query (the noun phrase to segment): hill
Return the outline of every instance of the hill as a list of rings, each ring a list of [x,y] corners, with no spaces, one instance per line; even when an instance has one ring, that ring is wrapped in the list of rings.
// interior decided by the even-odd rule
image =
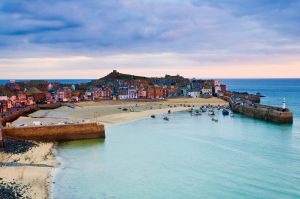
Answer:
[[[104,77],[99,79],[100,80],[117,80],[115,79],[122,80],[145,80],[149,79],[149,78],[141,76],[137,76],[133,75],[120,73],[115,70],[112,70],[114,71],[110,73]]]

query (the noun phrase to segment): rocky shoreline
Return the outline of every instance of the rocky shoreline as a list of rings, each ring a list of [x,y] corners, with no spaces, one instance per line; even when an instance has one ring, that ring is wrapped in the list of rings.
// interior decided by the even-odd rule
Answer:
[[[52,178],[51,173],[51,169],[55,168],[57,165],[54,154],[54,143],[47,143],[26,141],[22,141],[10,139],[5,139],[5,148],[0,153],[0,199],[4,198],[13,199],[17,198],[26,199],[32,198],[34,199],[38,198],[44,199],[49,198],[51,187]]]
[[[2,178],[0,178],[0,198],[7,199],[17,199],[15,198],[22,199],[30,199],[32,198],[28,196],[24,196],[26,192],[30,189],[30,186],[28,185],[23,185],[17,184],[17,183],[13,181],[14,182],[8,182],[2,181]]]
[[[15,182],[14,178],[12,181],[4,181],[0,174],[0,198],[11,199],[19,198],[22,199],[28,199],[32,198],[30,196],[26,196],[26,194],[30,189],[31,185],[23,185],[19,183]],[[5,143],[5,147],[2,151],[2,153],[9,155],[13,155],[25,153],[33,148],[38,146],[38,145],[32,142],[26,141],[22,141],[10,139],[7,139],[3,142]],[[0,167],[12,166],[17,163],[15,162],[0,162]]]

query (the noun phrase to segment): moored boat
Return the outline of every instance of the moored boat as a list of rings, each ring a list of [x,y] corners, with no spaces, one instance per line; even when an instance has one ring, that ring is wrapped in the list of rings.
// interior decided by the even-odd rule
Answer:
[[[192,113],[193,112],[193,108],[189,108],[191,109],[188,109],[188,112]]]
[[[211,109],[208,111],[208,115],[215,115],[214,111]]]
[[[229,115],[229,111],[227,109],[223,109],[222,112],[223,115],[226,116],[224,115]]]
[[[201,115],[201,112],[199,110],[195,110],[193,114],[196,115]]]
[[[216,118],[212,118],[212,121],[217,122],[218,122],[218,119]]]

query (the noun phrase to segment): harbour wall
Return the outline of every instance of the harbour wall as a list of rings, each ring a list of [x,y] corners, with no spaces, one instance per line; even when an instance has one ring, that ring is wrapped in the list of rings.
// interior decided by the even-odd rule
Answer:
[[[5,138],[11,138],[21,140],[49,141],[65,141],[85,139],[105,138],[105,130],[104,125],[95,123],[86,123],[82,124],[67,124],[63,125],[43,126],[18,127],[6,127],[2,129],[3,137]]]
[[[30,106],[26,106],[28,107],[21,108],[18,110],[16,110],[4,116],[0,117],[0,125],[4,126],[7,124],[5,123],[11,122],[19,118],[20,116],[29,114],[33,112],[39,110],[38,105],[32,105]]]
[[[37,104],[24,107],[14,111],[10,113],[5,115],[5,116],[0,117],[0,125],[5,126],[6,124],[6,123],[15,121],[17,119],[21,116],[24,116],[41,109],[55,109],[61,106],[61,103],[56,103],[52,104]]]
[[[293,123],[293,113],[291,112],[287,109],[283,110],[282,108],[278,107],[271,106],[258,104],[254,103],[250,104],[251,103],[234,103],[233,99],[229,97],[225,97],[224,99],[229,102],[231,108],[233,112],[240,113],[249,117],[253,118],[267,121],[272,122],[284,124],[289,124]]]
[[[38,108],[41,109],[47,109],[45,110],[50,109],[55,109],[60,107],[63,105],[59,102],[55,103],[49,104],[38,104]]]
[[[234,113],[235,112],[240,113],[250,117],[262,120],[264,120],[277,123],[284,123],[289,124],[293,123],[293,114],[287,110],[285,111],[280,111],[267,107],[259,107],[244,105],[233,105],[231,107]]]

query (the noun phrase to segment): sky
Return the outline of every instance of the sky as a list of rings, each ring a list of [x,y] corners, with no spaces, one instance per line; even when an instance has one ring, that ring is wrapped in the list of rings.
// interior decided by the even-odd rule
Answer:
[[[115,69],[121,72],[149,76],[159,76],[180,74],[192,78],[300,78],[300,0],[128,0],[0,0],[0,79],[91,79],[100,78]]]

